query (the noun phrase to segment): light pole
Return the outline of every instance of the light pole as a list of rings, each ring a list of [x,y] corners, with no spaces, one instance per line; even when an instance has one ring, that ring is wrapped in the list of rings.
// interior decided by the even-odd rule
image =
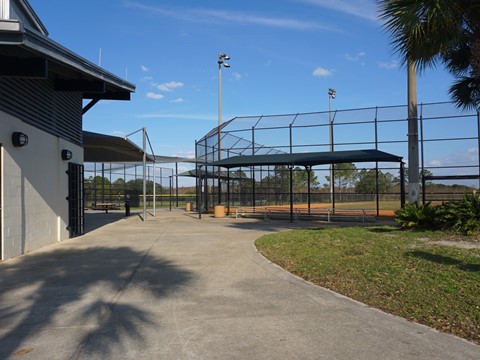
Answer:
[[[221,160],[221,136],[222,114],[222,67],[228,68],[231,66],[224,61],[230,60],[230,57],[224,53],[219,53],[218,58],[218,131],[218,160]],[[218,179],[218,201],[221,205],[221,188],[220,169],[218,173],[219,174]]]
[[[335,89],[331,88],[330,87],[328,91],[329,99],[329,132],[330,148],[330,152],[334,152],[333,133],[333,121],[331,111],[331,100],[336,98],[336,93]],[[334,169],[332,164],[330,164],[330,187],[331,199],[331,203],[334,204]]]
[[[218,160],[221,160],[221,135],[222,115],[222,67],[229,68],[230,66],[226,61],[231,60],[229,56],[223,53],[219,53],[218,58]]]

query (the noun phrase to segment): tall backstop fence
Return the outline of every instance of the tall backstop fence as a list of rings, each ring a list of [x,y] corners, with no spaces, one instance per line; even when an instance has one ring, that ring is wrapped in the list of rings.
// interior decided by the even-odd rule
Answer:
[[[249,156],[373,149],[402,157],[408,168],[408,133],[407,106],[388,106],[296,114],[237,117],[213,129],[196,143],[197,171],[199,175],[197,181],[197,206],[205,211],[229,199],[229,206],[283,206],[293,200],[299,206],[306,203],[308,191],[311,203],[319,206],[333,204],[339,207],[365,208],[392,211],[399,208],[402,195],[399,170],[396,164],[376,162],[315,165],[308,176],[308,169],[295,166],[292,170],[285,166],[249,166],[226,170],[226,169],[208,165],[219,160],[237,156]],[[479,153],[480,115],[477,111],[462,112],[450,102],[419,104],[419,148],[421,188],[421,199],[425,202],[433,201],[438,202],[460,198],[466,192],[478,190],[480,185],[480,160]]]
[[[127,197],[132,208],[143,207],[143,189],[144,183],[143,164],[97,163],[86,163],[84,175],[85,206],[89,208],[102,208],[103,204],[108,204],[115,205],[121,209],[124,205]],[[155,199],[155,205],[158,207],[164,207],[177,206],[178,198],[176,197],[174,173],[172,169],[156,166],[149,164],[146,167],[145,181],[146,191],[146,203],[147,207],[152,207]]]

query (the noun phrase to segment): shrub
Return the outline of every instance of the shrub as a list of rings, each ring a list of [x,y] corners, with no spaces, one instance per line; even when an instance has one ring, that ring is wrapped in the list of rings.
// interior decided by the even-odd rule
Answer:
[[[395,212],[396,216],[395,220],[400,224],[402,229],[434,229],[439,227],[438,216],[439,211],[438,207],[433,206],[429,203],[424,205],[420,205],[416,202],[412,204],[407,204],[404,208],[400,209]]]
[[[469,235],[476,233],[480,230],[480,196],[475,193],[471,194],[465,194],[461,201],[452,201],[444,204],[440,213],[440,218],[444,228],[460,232]]]

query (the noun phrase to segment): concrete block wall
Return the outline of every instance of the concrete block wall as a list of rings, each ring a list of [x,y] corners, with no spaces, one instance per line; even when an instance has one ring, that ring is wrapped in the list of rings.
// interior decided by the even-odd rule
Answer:
[[[0,111],[1,177],[1,219],[0,223],[1,231],[1,256],[3,260],[26,253],[52,243],[69,238],[69,233],[66,228],[68,224],[68,176],[65,172],[68,168],[68,161],[61,160],[61,152],[63,148],[72,151],[74,157],[69,161],[77,163],[83,163],[83,148],[33,127],[10,115]],[[19,131],[28,135],[29,141],[27,146],[19,148],[13,146],[11,136],[14,131]]]

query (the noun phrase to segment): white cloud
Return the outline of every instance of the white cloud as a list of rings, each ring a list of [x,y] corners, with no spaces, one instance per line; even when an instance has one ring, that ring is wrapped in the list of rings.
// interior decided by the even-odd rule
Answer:
[[[313,76],[318,77],[328,77],[333,75],[331,71],[328,70],[321,67],[319,67],[315,69],[313,73]]]
[[[388,70],[398,69],[400,66],[399,62],[395,60],[388,62],[379,62],[378,64],[379,68],[383,69]]]
[[[143,65],[141,65],[141,71],[144,72],[148,72],[150,69],[147,67]]]
[[[183,87],[185,85],[181,82],[171,81],[171,82],[155,85],[158,90],[166,92],[170,92],[176,89]]]
[[[377,13],[377,8],[375,2],[370,0],[301,0],[302,2],[330,9],[358,17],[364,19],[377,22],[379,19]]]
[[[159,6],[154,6],[146,5],[138,1],[125,1],[124,6],[137,9],[151,13],[155,13],[165,17],[175,18],[175,19],[189,22],[206,23],[222,23],[230,24],[234,23],[242,25],[255,25],[267,27],[282,28],[300,30],[311,30],[320,29],[332,31],[337,31],[339,30],[316,22],[311,22],[290,18],[271,17],[258,15],[251,12],[247,12],[215,10],[200,8],[172,7],[168,8]]]
[[[170,103],[182,103],[186,101],[182,98],[176,98],[178,99],[171,100]]]
[[[156,100],[164,98],[164,95],[157,93],[152,92],[148,92],[146,95],[147,98],[154,99]]]
[[[124,137],[125,134],[124,131],[114,130],[113,132],[112,130],[112,135],[117,136]]]
[[[430,166],[441,166],[442,164],[443,163],[439,160],[432,160],[428,162],[427,165]]]
[[[427,162],[427,166],[468,166],[475,165],[478,161],[478,147],[474,147],[466,150],[452,153],[442,159],[434,159]]]
[[[467,150],[467,154],[472,155],[477,155],[479,151],[479,148],[477,147],[473,147],[475,148],[471,148]]]
[[[232,75],[233,76],[235,80],[241,80],[242,76],[242,75],[236,72],[233,72]]]
[[[364,57],[365,57],[366,53],[364,52],[359,52],[358,54],[352,55],[348,53],[345,54],[345,59],[349,61],[355,62],[358,61]]]

